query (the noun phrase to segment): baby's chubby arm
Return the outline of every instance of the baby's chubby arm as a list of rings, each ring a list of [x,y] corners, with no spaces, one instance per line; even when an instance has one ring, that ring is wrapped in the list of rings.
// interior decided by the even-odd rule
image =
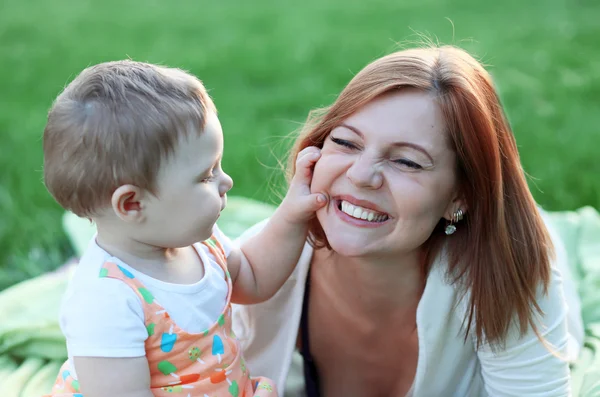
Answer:
[[[87,397],[153,397],[150,387],[150,373],[147,358],[145,356],[134,358],[115,358],[93,357],[73,357],[81,392]]]
[[[308,147],[299,153],[296,160],[296,171],[285,198],[262,230],[244,242],[240,248],[234,248],[228,258],[228,266],[233,282],[232,302],[242,304],[251,304],[261,302],[273,296],[291,274],[299,259],[308,234],[308,221],[315,216],[315,211],[327,204],[327,197],[321,193],[311,193],[310,188],[313,167],[320,157],[320,149],[313,147]]]

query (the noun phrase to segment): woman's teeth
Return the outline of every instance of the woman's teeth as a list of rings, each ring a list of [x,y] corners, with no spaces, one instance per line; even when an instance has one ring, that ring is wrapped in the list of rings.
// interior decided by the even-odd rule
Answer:
[[[358,206],[350,203],[346,201],[341,201],[341,210],[354,218],[359,219],[366,220],[370,222],[382,222],[388,219],[387,215]]]

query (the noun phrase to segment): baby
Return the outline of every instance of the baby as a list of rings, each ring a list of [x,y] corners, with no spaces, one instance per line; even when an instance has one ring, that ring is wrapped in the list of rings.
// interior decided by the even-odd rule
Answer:
[[[43,140],[45,185],[61,207],[94,222],[98,230],[81,259],[65,295],[60,314],[60,324],[67,340],[68,358],[58,376],[51,396],[119,397],[186,396],[234,397],[277,396],[274,384],[269,379],[251,377],[231,325],[231,303],[250,304],[268,300],[286,281],[298,260],[307,236],[308,222],[316,210],[326,204],[326,196],[310,192],[311,171],[321,152],[315,147],[306,148],[297,158],[297,170],[287,195],[261,233],[237,247],[215,225],[226,204],[226,195],[234,182],[222,169],[223,135],[214,104],[199,79],[181,70],[132,61],[102,63],[83,70],[60,94],[50,110]]]

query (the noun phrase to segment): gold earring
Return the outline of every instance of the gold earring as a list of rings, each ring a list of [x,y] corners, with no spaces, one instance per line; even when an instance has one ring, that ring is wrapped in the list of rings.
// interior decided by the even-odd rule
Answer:
[[[459,209],[453,213],[451,219],[447,225],[445,229],[445,233],[446,235],[450,235],[454,233],[457,229],[455,223],[457,223],[462,220],[464,216],[464,211],[463,213],[462,209]]]

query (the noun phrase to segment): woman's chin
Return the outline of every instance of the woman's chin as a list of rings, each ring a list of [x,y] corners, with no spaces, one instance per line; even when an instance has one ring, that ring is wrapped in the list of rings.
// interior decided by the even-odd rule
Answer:
[[[332,235],[327,235],[328,241],[333,251],[340,255],[348,257],[356,257],[365,256],[369,254],[369,253],[373,253],[373,249],[369,248],[369,244],[365,241],[359,241],[359,239],[353,239],[337,234],[333,233]]]

